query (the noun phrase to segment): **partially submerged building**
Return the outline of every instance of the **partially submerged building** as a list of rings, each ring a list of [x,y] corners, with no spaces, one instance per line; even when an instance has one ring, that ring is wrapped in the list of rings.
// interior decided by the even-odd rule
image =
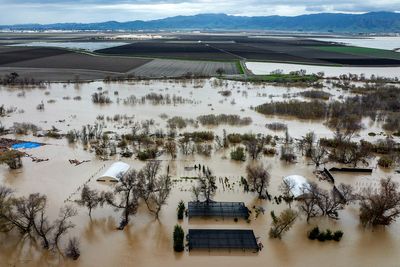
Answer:
[[[209,250],[213,249],[244,250],[251,250],[257,252],[259,251],[259,246],[255,236],[253,230],[236,229],[189,229],[188,239],[189,243],[189,251],[193,249],[205,249]]]
[[[188,203],[188,215],[189,219],[195,217],[220,217],[241,218],[248,219],[250,211],[243,202],[200,202],[194,201]]]
[[[119,182],[121,176],[122,176],[129,170],[130,166],[129,164],[122,162],[119,161],[112,164],[97,180],[97,181],[108,182]]]

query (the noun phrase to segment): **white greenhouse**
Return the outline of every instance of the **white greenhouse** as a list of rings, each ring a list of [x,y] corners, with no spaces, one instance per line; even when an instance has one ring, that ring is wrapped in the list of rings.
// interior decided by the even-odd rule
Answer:
[[[97,179],[97,181],[108,182],[118,182],[121,175],[124,175],[129,169],[130,167],[131,166],[123,162],[115,162]]]

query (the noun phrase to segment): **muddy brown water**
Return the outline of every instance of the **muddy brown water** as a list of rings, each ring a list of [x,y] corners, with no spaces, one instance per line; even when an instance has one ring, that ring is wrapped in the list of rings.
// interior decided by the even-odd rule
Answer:
[[[229,151],[219,151],[208,158],[196,155],[184,157],[180,156],[172,162],[166,154],[161,157],[164,167],[169,166],[175,184],[167,205],[163,207],[159,222],[142,206],[124,231],[115,230],[121,214],[108,207],[93,210],[93,221],[89,220],[86,209],[78,208],[79,214],[72,220],[77,226],[66,235],[64,242],[70,236],[77,236],[81,244],[81,257],[76,261],[67,260],[57,253],[45,252],[33,242],[20,240],[16,234],[0,235],[0,266],[206,266],[364,266],[399,266],[400,226],[399,221],[387,228],[365,229],[359,226],[357,205],[352,205],[340,213],[340,220],[336,221],[318,217],[307,224],[304,218],[300,218],[291,230],[283,236],[282,240],[272,240],[267,237],[271,221],[270,210],[278,212],[288,206],[259,200],[252,193],[244,193],[239,185],[240,176],[244,176],[246,164],[229,161]],[[162,81],[105,84],[98,82],[80,85],[51,84],[45,89],[27,89],[24,98],[16,95],[22,90],[5,87],[0,88],[0,103],[23,109],[25,113],[15,113],[1,119],[3,124],[11,126],[13,122],[32,122],[47,130],[53,125],[64,131],[93,123],[98,115],[112,116],[116,114],[135,115],[135,120],[154,119],[159,127],[165,127],[165,121],[158,116],[163,112],[170,116],[180,116],[191,118],[210,113],[239,114],[253,118],[253,125],[243,127],[225,126],[210,128],[220,134],[224,128],[229,132],[244,132],[282,134],[269,131],[264,126],[267,122],[280,121],[287,123],[292,136],[299,137],[313,129],[319,137],[331,135],[331,131],[319,122],[266,117],[256,113],[249,108],[272,99],[267,96],[274,95],[273,100],[283,99],[285,94],[298,92],[302,89],[247,85],[229,81],[225,89],[232,89],[233,95],[225,99],[217,93],[222,89],[213,87],[213,80],[200,81],[202,88],[195,88],[200,84]],[[109,185],[96,182],[95,178],[116,160],[102,161],[78,144],[70,145],[66,141],[28,136],[15,136],[20,139],[41,141],[48,145],[26,151],[37,157],[51,159],[46,162],[34,163],[28,158],[23,158],[24,168],[11,171],[5,166],[0,164],[0,183],[12,188],[20,195],[39,192],[47,195],[49,217],[54,219],[67,198],[92,177],[88,184],[100,190],[112,190]],[[231,219],[203,219],[176,221],[176,207],[180,200],[189,201],[192,197],[189,190],[195,181],[179,179],[180,177],[197,175],[192,171],[186,171],[184,167],[199,163],[206,165],[219,177],[228,177],[233,190],[223,191],[220,183],[215,199],[223,201],[244,201],[248,207],[263,206],[266,210],[265,214],[252,219],[250,223],[240,220],[236,223]],[[265,248],[259,253],[237,251],[197,251],[174,253],[172,247],[172,230],[176,223],[181,223],[186,232],[188,228],[230,228],[253,229]],[[269,190],[273,195],[278,194],[278,187],[283,177],[294,174],[301,175],[312,181],[317,181],[313,172],[314,167],[301,158],[296,164],[285,164],[276,157],[265,157],[259,160],[271,167],[271,180]],[[133,94],[139,97],[150,92],[175,94],[194,100],[198,104],[160,105],[125,105],[117,102],[114,90],[119,92],[119,99]],[[392,176],[396,181],[400,181],[399,175],[377,168],[371,175],[334,173],[336,181],[351,184],[358,190],[368,186],[376,187],[380,177]],[[308,240],[305,233],[316,225],[322,229],[341,230],[345,233],[341,242],[322,242]],[[100,86],[109,91],[113,104],[100,106],[92,104],[90,97]],[[379,126],[366,121],[367,126],[357,138],[366,138],[369,131],[381,132]],[[121,123],[109,122],[106,129],[121,132],[129,130]],[[132,158],[123,160],[138,169],[145,164]],[[90,160],[90,162],[76,166],[69,164],[68,159]],[[35,109],[42,99],[46,105],[43,112]],[[326,89],[336,97],[343,93],[333,89]],[[318,181],[322,187],[331,188],[330,183]],[[48,99],[56,99],[55,104],[46,104]],[[72,100],[77,95],[82,97],[81,101]],[[189,127],[183,131],[199,130]],[[70,100],[62,100],[66,96],[71,96]],[[230,104],[233,97],[237,104]],[[70,198],[76,200],[77,193]],[[57,122],[66,119],[65,123]]]

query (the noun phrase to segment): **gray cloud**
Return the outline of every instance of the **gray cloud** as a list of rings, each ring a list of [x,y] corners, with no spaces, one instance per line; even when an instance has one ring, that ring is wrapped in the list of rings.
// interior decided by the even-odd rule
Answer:
[[[360,4],[360,0],[311,0],[307,1],[297,0],[250,0],[246,1],[240,0],[171,0],[0,0],[0,24],[33,23],[74,22],[94,22],[111,20],[126,21],[139,19],[144,20],[155,19],[178,15],[191,15],[201,13],[225,13],[233,15],[248,16],[277,15],[285,15],[290,16],[322,12],[341,12],[356,13],[374,11],[400,11],[400,0],[383,0],[377,1],[363,0]]]

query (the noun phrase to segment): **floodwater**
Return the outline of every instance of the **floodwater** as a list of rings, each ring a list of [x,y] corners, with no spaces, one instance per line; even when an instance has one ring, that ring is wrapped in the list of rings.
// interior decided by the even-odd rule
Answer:
[[[398,221],[386,229],[364,229],[360,227],[357,214],[358,208],[354,205],[341,212],[339,221],[315,219],[308,225],[302,217],[281,240],[272,240],[267,237],[271,222],[270,211],[278,212],[288,206],[259,200],[252,193],[243,193],[238,182],[245,173],[246,163],[233,162],[229,158],[229,151],[217,151],[211,157],[179,155],[175,161],[166,155],[161,156],[164,168],[168,165],[175,184],[167,205],[163,207],[159,221],[154,220],[145,207],[141,206],[138,212],[124,231],[115,230],[121,214],[108,207],[93,210],[93,221],[90,221],[85,209],[78,208],[79,213],[72,221],[77,225],[67,236],[77,236],[81,244],[81,257],[76,261],[67,260],[55,253],[44,253],[41,248],[27,241],[23,242],[13,234],[0,236],[0,266],[190,266],[302,266],[398,266],[400,245],[400,225]],[[100,82],[79,85],[67,84],[52,84],[43,89],[25,89],[25,96],[18,96],[22,89],[0,87],[0,103],[23,110],[1,119],[3,124],[11,126],[13,122],[32,122],[47,130],[54,126],[63,131],[80,128],[85,124],[93,124],[99,114],[112,117],[116,114],[126,114],[138,120],[155,119],[155,128],[165,128],[165,121],[158,116],[164,112],[170,117],[179,115],[188,118],[211,113],[239,114],[253,118],[252,125],[239,127],[225,126],[210,128],[220,134],[224,128],[229,132],[272,133],[283,137],[283,132],[271,132],[264,127],[267,122],[282,121],[287,122],[291,136],[298,137],[313,129],[319,137],[331,135],[331,131],[319,122],[267,117],[255,113],[249,108],[268,101],[281,100],[304,89],[249,85],[238,82],[226,82],[217,87],[214,80],[180,82],[162,81],[105,84]],[[265,214],[251,220],[250,224],[240,219],[237,223],[230,219],[199,219],[179,222],[186,231],[190,228],[231,228],[252,229],[265,247],[260,253],[236,251],[198,251],[174,253],[172,247],[172,231],[176,222],[176,207],[180,200],[191,201],[190,187],[195,183],[190,179],[186,181],[180,177],[195,176],[196,172],[188,171],[184,168],[198,163],[206,165],[219,177],[228,177],[232,189],[224,191],[220,183],[215,200],[220,201],[244,201],[248,207],[263,206],[266,210]],[[50,158],[45,162],[36,163],[27,158],[23,158],[24,168],[12,171],[0,164],[0,183],[13,188],[18,194],[25,195],[36,191],[47,195],[49,216],[55,218],[59,209],[67,198],[76,199],[77,189],[90,179],[89,185],[100,190],[111,190],[110,186],[96,182],[95,178],[120,157],[107,161],[101,161],[79,144],[69,145],[65,139],[36,138],[31,136],[15,136],[23,140],[41,142],[47,145],[26,151],[37,158]],[[260,161],[271,166],[271,179],[269,192],[276,196],[283,177],[290,175],[300,175],[311,181],[318,181],[313,172],[314,167],[301,158],[296,164],[285,164],[276,157],[263,157]],[[139,97],[151,92],[182,96],[188,103],[174,105],[124,104],[122,100],[133,94]],[[376,186],[379,178],[391,175],[396,181],[400,181],[399,175],[382,171],[378,168],[370,175],[353,175],[334,174],[338,181],[354,185],[359,190],[368,185]],[[323,229],[341,230],[345,233],[341,242],[322,242],[308,240],[305,233],[316,225]],[[97,106],[91,102],[91,95],[99,87],[108,92],[113,104]],[[130,130],[123,122],[108,122],[106,129],[122,133]],[[365,138],[368,131],[380,131],[379,125],[368,125],[359,135]],[[136,160],[120,159],[138,170],[144,163]],[[70,165],[68,159],[91,160],[78,166]],[[218,94],[219,90],[232,90],[232,96],[226,98]],[[332,88],[326,88],[335,97],[345,94]],[[43,100],[46,110],[40,111],[35,108]],[[318,183],[326,189],[332,186],[326,182]],[[196,129],[192,126],[180,131],[190,131]],[[79,95],[82,100],[72,100]],[[47,103],[52,98],[56,103]]]
[[[246,62],[246,66],[253,74],[258,75],[270,74],[272,72],[277,70],[281,70],[285,73],[302,70],[302,69],[306,70],[308,74],[316,74],[322,71],[326,77],[337,77],[341,75],[348,74],[355,74],[359,75],[364,74],[368,79],[372,75],[389,78],[400,78],[400,67],[365,67],[331,66],[319,66],[313,65],[295,64],[279,63],[257,62]]]
[[[398,49],[400,49],[400,37],[398,36],[381,36],[377,37],[355,38],[329,38],[331,37],[323,38],[313,38],[311,39],[328,42],[342,43],[346,45],[362,47],[373,48],[378,49],[393,50],[399,52]]]
[[[49,47],[62,48],[78,50],[85,50],[93,52],[93,51],[103,49],[119,46],[125,45],[129,43],[123,42],[30,42],[28,43],[24,43],[9,45],[10,46],[36,47]]]

